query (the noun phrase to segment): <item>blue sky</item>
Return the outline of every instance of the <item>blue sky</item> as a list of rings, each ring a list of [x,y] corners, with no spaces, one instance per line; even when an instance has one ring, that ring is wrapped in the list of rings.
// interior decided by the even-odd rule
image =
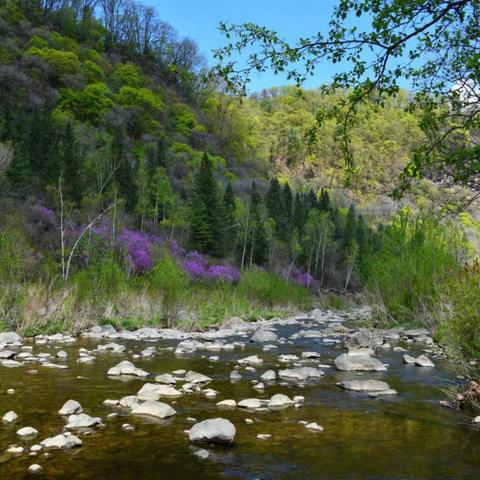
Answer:
[[[277,31],[285,38],[292,41],[301,36],[326,30],[329,18],[336,0],[297,0],[293,1],[279,0],[246,0],[240,1],[218,0],[144,0],[144,3],[155,7],[161,19],[171,23],[181,35],[194,38],[207,58],[210,65],[214,63],[211,53],[212,50],[224,44],[224,40],[218,29],[219,21],[227,21],[234,23],[253,22]],[[252,77],[250,90],[259,91],[263,88],[287,84],[286,79],[270,73]],[[327,83],[334,72],[333,68],[329,65],[322,65],[314,76],[304,85],[309,88],[315,88],[323,83]]]

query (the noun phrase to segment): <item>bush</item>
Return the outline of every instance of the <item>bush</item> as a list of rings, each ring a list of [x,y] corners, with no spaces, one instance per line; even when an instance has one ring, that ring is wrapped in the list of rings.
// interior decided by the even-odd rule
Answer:
[[[452,356],[468,361],[475,358],[480,360],[480,264],[476,262],[456,275],[449,278],[440,285],[438,299],[432,311],[433,317],[436,327],[436,337],[445,347]]]
[[[434,304],[438,292],[437,287],[441,280],[458,271],[463,246],[462,237],[455,226],[441,223],[432,218],[422,214],[414,215],[407,209],[395,216],[384,232],[378,235],[379,247],[362,258],[362,269],[368,291],[375,296],[375,300],[384,306],[388,314],[400,321],[411,322],[420,311],[427,309]]]
[[[312,305],[312,298],[307,288],[290,284],[278,276],[274,274],[263,271],[249,271],[244,273],[238,287],[238,294],[258,304],[273,307],[277,305],[285,305],[290,304],[303,309],[309,309]]]
[[[76,287],[78,301],[82,301],[96,299],[105,301],[122,292],[128,288],[128,279],[126,273],[110,254],[104,258],[91,264],[76,274],[73,281]]]
[[[185,297],[189,284],[189,280],[187,275],[183,269],[178,265],[169,253],[165,253],[161,259],[152,269],[148,275],[148,281],[149,289],[153,294],[158,293],[161,298],[162,310],[163,318],[169,328],[177,316],[181,302]]]

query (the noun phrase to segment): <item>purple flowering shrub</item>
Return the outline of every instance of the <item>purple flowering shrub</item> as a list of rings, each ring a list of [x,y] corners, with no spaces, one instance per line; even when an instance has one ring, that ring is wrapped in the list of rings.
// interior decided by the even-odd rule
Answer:
[[[208,261],[206,257],[197,252],[188,253],[184,262],[184,268],[192,280],[208,280],[221,281],[236,284],[240,281],[241,274],[235,267],[228,265],[208,265]]]
[[[125,250],[127,254],[127,259],[130,264],[133,271],[138,272],[142,272],[148,270],[153,267],[152,248],[156,245],[160,245],[163,241],[157,236],[129,229],[124,229],[117,239],[117,245]]]
[[[298,285],[306,287],[316,287],[319,283],[317,279],[307,272],[306,272],[298,267],[294,266],[290,269],[285,267],[282,271],[282,277]]]

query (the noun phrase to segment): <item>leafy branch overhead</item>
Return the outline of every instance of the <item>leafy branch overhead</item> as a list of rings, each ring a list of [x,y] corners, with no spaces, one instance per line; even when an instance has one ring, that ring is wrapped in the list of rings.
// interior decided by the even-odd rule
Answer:
[[[228,43],[214,53],[219,63],[215,70],[235,92],[245,94],[252,74],[271,70],[277,74],[282,74],[299,86],[325,62],[339,65],[330,85],[323,89],[348,91],[348,95],[340,104],[328,110],[319,111],[317,118],[319,125],[329,118],[335,118],[339,125],[338,134],[348,167],[354,170],[354,161],[350,145],[349,132],[355,124],[359,104],[367,101],[382,104],[387,97],[398,93],[402,82],[410,83],[412,94],[408,108],[421,113],[421,126],[428,140],[418,149],[403,174],[399,193],[408,187],[412,179],[435,171],[437,175],[479,190],[477,142],[480,102],[480,56],[479,33],[480,3],[476,0],[391,0],[341,0],[333,11],[327,31],[300,38],[294,43],[286,41],[277,32],[252,23],[236,24],[223,23],[219,26]]]

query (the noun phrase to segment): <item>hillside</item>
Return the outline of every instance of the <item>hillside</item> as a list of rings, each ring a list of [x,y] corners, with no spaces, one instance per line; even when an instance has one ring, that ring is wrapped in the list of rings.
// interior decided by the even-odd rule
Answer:
[[[346,170],[340,146],[339,128],[332,116],[317,126],[324,109],[344,102],[345,92],[304,91],[293,87],[272,88],[244,99],[227,94],[221,81],[210,74],[194,41],[180,36],[151,9],[132,2],[60,2],[1,1],[0,6],[0,187],[0,277],[4,288],[0,300],[5,324],[26,330],[61,329],[73,323],[79,329],[89,316],[123,324],[184,322],[187,326],[209,323],[231,315],[270,316],[284,308],[298,308],[312,303],[321,292],[365,293],[379,305],[379,314],[403,319],[435,302],[437,291],[432,284],[457,272],[467,247],[457,226],[420,211],[402,207],[387,197],[397,185],[399,175],[423,139],[418,116],[409,109],[410,96],[404,90],[382,102],[374,95],[361,107],[349,141],[355,160],[353,173]],[[341,300],[325,297],[337,306]]]

